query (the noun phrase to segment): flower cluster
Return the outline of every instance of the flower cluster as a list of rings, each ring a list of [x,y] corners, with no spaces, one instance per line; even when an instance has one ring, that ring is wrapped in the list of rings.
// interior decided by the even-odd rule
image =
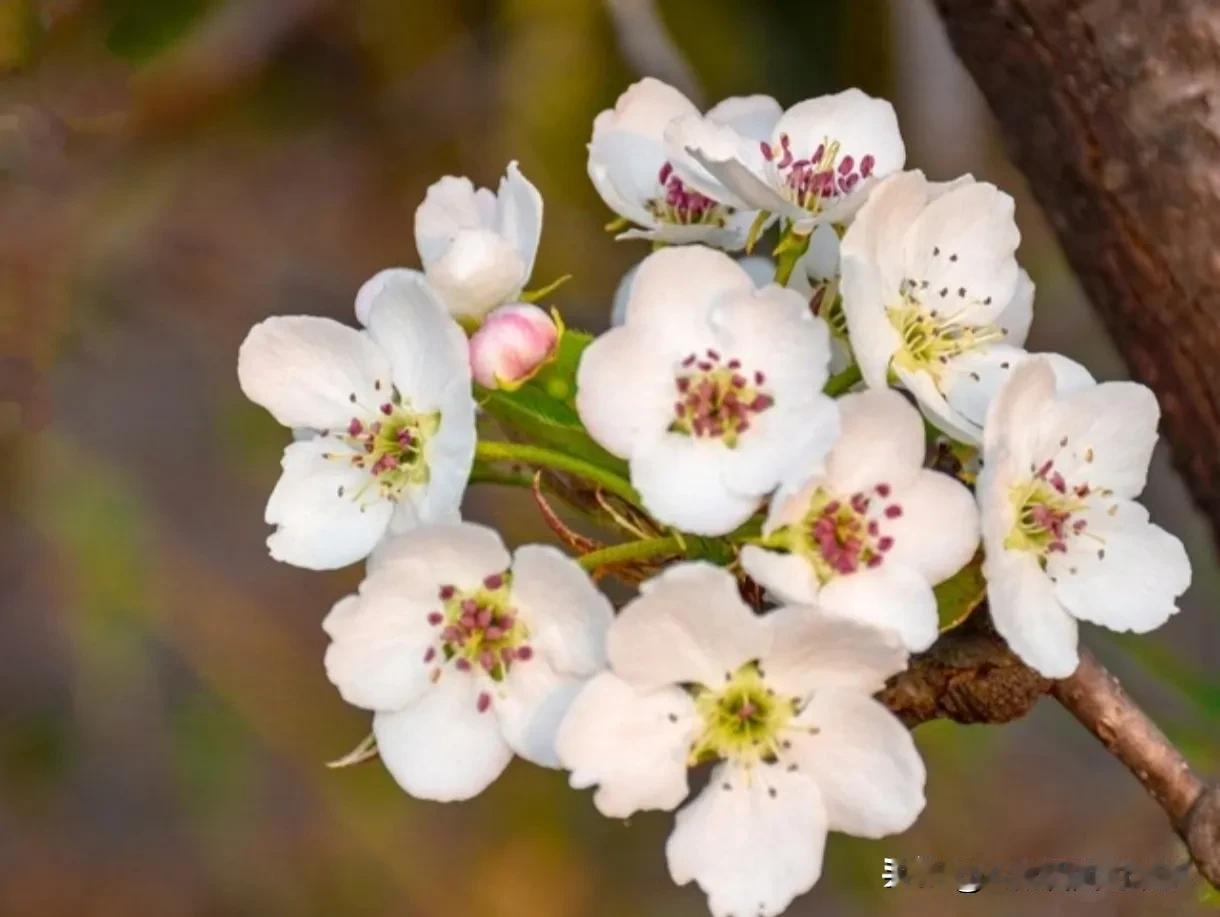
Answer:
[[[1099,383],[1067,357],[1026,352],[1035,288],[1015,259],[1019,240],[1010,196],[968,176],[942,184],[905,169],[905,151],[892,106],[854,90],[782,108],[768,96],[731,97],[702,115],[678,90],[646,78],[594,120],[587,170],[622,239],[651,239],[655,249],[620,284],[610,330],[593,338],[536,304],[557,286],[527,293],[542,227],[542,198],[513,162],[496,193],[451,176],[431,186],[415,217],[420,269],[387,268],[356,294],[357,327],[310,316],[272,317],[252,328],[238,355],[242,390],[294,433],[266,511],[273,558],[316,570],[367,561],[364,582],[325,617],[327,675],[348,702],[372,712],[372,736],[342,764],[377,755],[408,794],[437,802],[471,798],[497,779],[514,755],[569,774],[608,818],[683,805],[694,769],[710,770],[704,788],[678,812],[666,852],[673,880],[701,886],[716,917],[779,914],[818,880],[828,830],[875,838],[909,828],[924,806],[924,766],[908,731],[873,695],[946,629],[986,613],[1017,655],[1048,678],[1068,677],[1077,665],[1078,620],[1141,633],[1165,623],[1191,578],[1182,543],[1153,524],[1137,500],[1156,439],[1158,408],[1149,390],[1128,382]],[[535,544],[508,551],[495,531],[459,519],[469,482],[531,487],[543,519],[576,556]],[[607,575],[639,589],[617,614],[596,583]],[[608,545],[562,521],[553,500],[586,521]],[[772,233],[771,258],[748,254]]]

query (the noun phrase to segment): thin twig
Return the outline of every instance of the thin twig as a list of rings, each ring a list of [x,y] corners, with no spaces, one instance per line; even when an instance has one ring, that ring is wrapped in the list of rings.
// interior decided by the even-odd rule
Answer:
[[[1127,767],[1168,815],[1175,829],[1183,839],[1199,871],[1213,886],[1220,887],[1220,791],[1193,771],[1181,753],[1125,692],[1116,678],[1089,653],[1082,650],[1080,666],[1072,676],[1054,685],[1051,694],[1120,761]]]

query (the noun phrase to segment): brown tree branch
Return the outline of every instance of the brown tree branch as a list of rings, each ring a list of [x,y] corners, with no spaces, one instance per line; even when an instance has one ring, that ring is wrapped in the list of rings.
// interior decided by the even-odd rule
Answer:
[[[935,0],[953,45],[989,101],[1010,152],[1054,225],[1068,258],[1135,376],[1155,389],[1164,411],[1164,426],[1175,460],[1194,496],[1220,533],[1220,221],[1220,3],[1202,0]]]
[[[1205,782],[1190,767],[1187,761],[1150,719],[1132,701],[1115,678],[1088,651],[1082,651],[1080,666],[1070,678],[1056,683],[1052,690],[1053,696],[1132,772],[1168,815],[1175,829],[1183,839],[1200,873],[1215,887],[1220,887],[1220,789]]]
[[[910,728],[938,717],[965,724],[1009,722],[1026,714],[1048,692],[1105,745],[1106,749],[1130,770],[1163,810],[1184,842],[1201,875],[1220,889],[1220,789],[1203,780],[1161,731],[1129,697],[1118,682],[1086,649],[1081,651],[1081,665],[1070,678],[1056,682],[1044,678],[1019,661],[990,626],[985,613],[977,611],[962,627],[944,634],[927,652],[914,656],[908,669],[894,678],[877,697]]]

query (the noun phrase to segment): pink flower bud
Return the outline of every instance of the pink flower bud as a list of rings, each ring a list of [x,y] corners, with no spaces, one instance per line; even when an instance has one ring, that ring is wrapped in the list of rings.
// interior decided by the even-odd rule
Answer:
[[[500,307],[491,312],[470,339],[470,356],[473,375],[477,382],[487,388],[514,388],[530,378],[553,356],[560,334],[560,328],[544,310],[532,304],[518,303]]]

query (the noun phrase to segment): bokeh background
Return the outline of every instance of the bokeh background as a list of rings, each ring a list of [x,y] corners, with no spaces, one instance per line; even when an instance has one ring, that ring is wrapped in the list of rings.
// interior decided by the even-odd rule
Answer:
[[[695,917],[705,912],[701,893],[669,883],[662,852],[669,816],[607,821],[558,774],[514,763],[506,777],[469,805],[441,806],[407,799],[376,763],[335,773],[323,767],[366,735],[367,715],[345,706],[323,676],[321,616],[358,581],[359,569],[317,575],[275,564],[266,556],[262,512],[287,434],[237,390],[234,356],[247,327],[273,313],[316,313],[348,320],[357,285],[382,266],[415,264],[411,217],[428,184],[447,172],[492,185],[512,158],[541,189],[547,208],[536,282],[576,275],[555,297],[573,323],[602,329],[617,280],[646,250],[641,243],[613,243],[601,229],[609,217],[584,175],[591,118],[638,75],[629,63],[640,3],[596,0],[0,0],[0,915],[395,914],[413,917]],[[929,807],[911,832],[880,842],[832,836],[823,879],[791,914],[1183,913],[1196,908],[1197,888],[1141,893],[882,891],[881,857],[935,856],[963,865],[1074,859],[1103,865],[1177,863],[1184,857],[1159,807],[1061,709],[1046,701],[1026,720],[1005,728],[928,724],[915,733],[930,768]],[[952,54],[926,0],[662,1],[657,9],[705,98],[765,90],[786,103],[853,84],[894,99],[914,164],[943,179],[969,170],[1014,192],[1025,237],[1021,256],[1040,286],[1033,344],[1084,360],[1104,380],[1126,372],[1072,277],[1038,208],[999,146],[984,105]],[[1219,581],[1214,546],[1163,454],[1147,493],[1154,519],[1185,538],[1197,571],[1181,613],[1153,637],[1130,640],[1087,628],[1085,638],[1205,773],[1220,764]],[[512,541],[546,537],[528,500],[478,487],[468,496],[469,516],[498,524]]]

